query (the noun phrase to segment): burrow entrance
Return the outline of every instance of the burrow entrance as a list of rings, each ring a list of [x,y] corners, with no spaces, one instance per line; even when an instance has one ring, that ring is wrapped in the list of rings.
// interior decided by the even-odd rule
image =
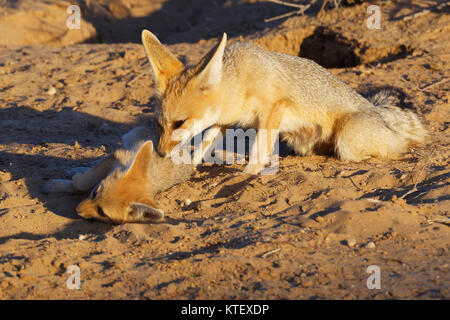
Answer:
[[[404,58],[413,52],[412,48],[401,44],[368,46],[361,42],[355,39],[350,39],[335,31],[324,27],[312,27],[299,30],[292,30],[282,35],[278,35],[259,39],[258,42],[269,50],[286,53],[313,60],[317,63],[326,68],[348,68],[355,67],[361,64],[369,64],[384,63]]]

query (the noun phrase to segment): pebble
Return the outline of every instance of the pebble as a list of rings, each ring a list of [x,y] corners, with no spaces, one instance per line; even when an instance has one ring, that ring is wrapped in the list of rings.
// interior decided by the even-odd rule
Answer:
[[[356,240],[352,238],[348,239],[346,241],[347,246],[352,247],[354,247],[356,244]]]
[[[64,83],[60,82],[59,82],[54,86],[59,89],[60,89],[64,87]]]
[[[52,86],[52,87],[49,88],[47,92],[49,95],[55,95],[57,91],[56,92],[56,88]]]
[[[309,288],[313,286],[314,284],[313,280],[309,278],[308,278],[301,280],[301,286],[307,288]]]
[[[167,287],[167,289],[166,289],[168,294],[174,294],[176,292],[177,288],[177,287],[174,283],[170,283]]]
[[[11,180],[12,178],[12,174],[9,172],[0,172],[0,181],[5,182],[7,182]]]
[[[183,202],[184,206],[188,206],[193,202],[188,198],[186,198]]]
[[[319,223],[320,223],[324,221],[324,218],[320,216],[317,216],[314,220]]]
[[[81,240],[85,240],[86,238],[86,236],[82,234],[80,234],[78,239]]]
[[[367,243],[365,247],[369,249],[374,249],[376,247],[374,242],[370,241],[372,242]]]

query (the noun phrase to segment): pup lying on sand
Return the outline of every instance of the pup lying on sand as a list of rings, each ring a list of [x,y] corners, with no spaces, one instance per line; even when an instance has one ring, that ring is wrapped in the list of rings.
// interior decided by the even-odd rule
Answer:
[[[164,217],[164,211],[156,207],[154,195],[190,178],[193,172],[193,166],[183,164],[175,165],[171,159],[162,158],[153,150],[153,141],[157,141],[155,134],[149,128],[139,127],[129,132],[122,137],[122,149],[117,150],[113,155],[107,158],[91,169],[84,170],[74,175],[72,180],[53,179],[44,187],[44,192],[49,193],[59,192],[74,193],[87,192],[91,191],[89,197],[78,205],[76,212],[85,219],[96,219],[106,222],[121,224],[120,223],[138,222],[144,223],[161,221]]]

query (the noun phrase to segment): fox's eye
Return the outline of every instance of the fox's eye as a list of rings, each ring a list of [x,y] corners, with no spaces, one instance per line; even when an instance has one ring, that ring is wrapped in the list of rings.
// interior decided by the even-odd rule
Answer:
[[[184,124],[185,120],[181,120],[174,122],[173,127],[174,129],[178,129],[180,127]]]
[[[98,208],[98,212],[99,216],[101,216],[107,218],[107,217],[102,208],[99,206]]]

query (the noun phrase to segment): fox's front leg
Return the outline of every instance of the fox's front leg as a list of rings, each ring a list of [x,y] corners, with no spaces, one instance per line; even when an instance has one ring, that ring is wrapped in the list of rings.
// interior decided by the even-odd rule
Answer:
[[[288,102],[284,100],[280,100],[274,104],[269,113],[259,118],[258,123],[258,129],[256,137],[249,155],[249,164],[244,168],[244,173],[253,174],[258,174],[269,161],[275,144],[278,140],[279,128],[286,106]]]
[[[214,147],[216,139],[223,139],[226,129],[226,127],[220,126],[213,126],[206,132],[203,138],[199,148],[196,148],[193,153],[193,165],[199,165],[207,154],[210,154],[212,148]]]

